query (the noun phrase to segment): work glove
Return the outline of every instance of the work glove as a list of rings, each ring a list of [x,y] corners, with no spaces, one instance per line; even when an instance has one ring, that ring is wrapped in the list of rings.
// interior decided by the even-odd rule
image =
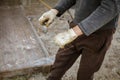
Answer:
[[[48,11],[43,14],[39,19],[41,25],[46,25],[47,27],[53,22],[55,18],[58,13],[58,11],[56,9],[52,9]]]
[[[73,29],[69,29],[69,30],[62,33],[59,33],[59,34],[55,36],[54,40],[57,45],[61,48],[64,48],[64,46],[70,43],[75,40],[78,36],[74,31]]]

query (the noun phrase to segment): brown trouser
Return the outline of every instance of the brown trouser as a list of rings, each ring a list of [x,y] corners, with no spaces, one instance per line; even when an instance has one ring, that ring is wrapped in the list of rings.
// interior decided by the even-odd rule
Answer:
[[[96,71],[98,71],[101,66],[102,63],[104,59],[105,54],[109,47],[110,46],[113,35],[113,34],[115,31],[115,29],[109,29],[107,30],[103,30],[97,31],[89,36],[87,36],[83,35],[79,37],[74,41],[70,44],[66,45],[64,49],[60,49],[57,54],[56,57],[56,59],[52,67],[51,72],[47,80],[61,80],[62,77],[65,73],[73,64],[80,55],[80,54],[82,55],[77,76],[77,80],[93,80],[93,76]]]

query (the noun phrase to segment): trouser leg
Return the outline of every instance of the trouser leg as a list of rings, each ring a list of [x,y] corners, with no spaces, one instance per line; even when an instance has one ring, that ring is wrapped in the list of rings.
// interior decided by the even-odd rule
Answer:
[[[105,52],[96,54],[90,51],[90,50],[87,50],[83,51],[81,59],[79,68],[77,78],[77,80],[93,80],[93,76],[96,71],[98,71],[103,61],[105,54]]]
[[[73,64],[79,56],[79,54],[77,54],[75,47],[72,45],[71,44],[67,45],[64,49],[60,49],[57,54],[56,57],[55,61],[52,67],[51,72],[47,80],[61,80],[62,77],[65,73]]]
[[[94,73],[98,71],[101,66],[104,59],[104,57],[106,53],[106,52],[108,49],[111,43],[113,32],[112,34],[112,30],[108,31],[110,30],[108,30],[98,33],[92,35],[85,40],[83,41],[85,42],[81,43],[85,45],[83,51],[82,50],[82,55],[79,68],[77,76],[77,80],[93,80],[93,77]]]

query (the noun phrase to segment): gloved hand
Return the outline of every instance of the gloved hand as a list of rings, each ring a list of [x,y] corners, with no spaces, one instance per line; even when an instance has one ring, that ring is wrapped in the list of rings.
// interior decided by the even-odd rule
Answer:
[[[52,9],[48,11],[43,14],[39,19],[41,25],[46,25],[47,27],[53,22],[55,18],[58,13],[58,11],[56,9]]]
[[[64,48],[65,45],[70,43],[78,37],[78,36],[74,31],[73,29],[69,29],[68,31],[61,33],[60,33],[54,37],[56,38],[54,39],[56,44],[61,48]]]

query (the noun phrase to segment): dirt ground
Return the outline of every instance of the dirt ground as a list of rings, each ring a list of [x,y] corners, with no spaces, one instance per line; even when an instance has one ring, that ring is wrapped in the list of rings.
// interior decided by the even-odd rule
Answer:
[[[25,10],[26,16],[30,17],[30,18],[32,22],[36,28],[36,30],[38,33],[40,37],[44,42],[47,48],[51,54],[51,55],[55,55],[57,53],[58,47],[57,47],[53,44],[52,43],[52,38],[50,38],[54,36],[58,33],[68,29],[69,27],[67,23],[67,20],[71,18],[70,17],[68,13],[65,13],[61,18],[57,19],[56,20],[49,28],[48,32],[46,34],[42,32],[42,28],[41,30],[38,20],[38,19],[41,15],[43,13],[49,9],[45,8],[42,4],[40,4],[36,1],[34,2],[30,5],[29,6],[25,6]],[[107,53],[103,64],[100,70],[95,74],[94,79],[95,80],[120,80],[120,26],[119,25],[115,34],[114,33],[114,37],[112,43],[112,44],[109,49]],[[36,74],[20,76],[15,77],[11,78],[5,78],[2,80],[45,80],[45,78],[46,78],[48,74],[40,73],[36,73]],[[77,71],[79,67],[80,60],[80,56],[77,61],[75,63],[69,70],[70,71],[67,71],[62,80],[76,80],[77,75]],[[48,2],[51,6],[56,4],[56,0],[51,0],[55,2],[51,2],[50,0],[46,0],[46,2]],[[119,23],[120,25],[120,21],[119,20]],[[66,25],[63,25],[64,24]]]

